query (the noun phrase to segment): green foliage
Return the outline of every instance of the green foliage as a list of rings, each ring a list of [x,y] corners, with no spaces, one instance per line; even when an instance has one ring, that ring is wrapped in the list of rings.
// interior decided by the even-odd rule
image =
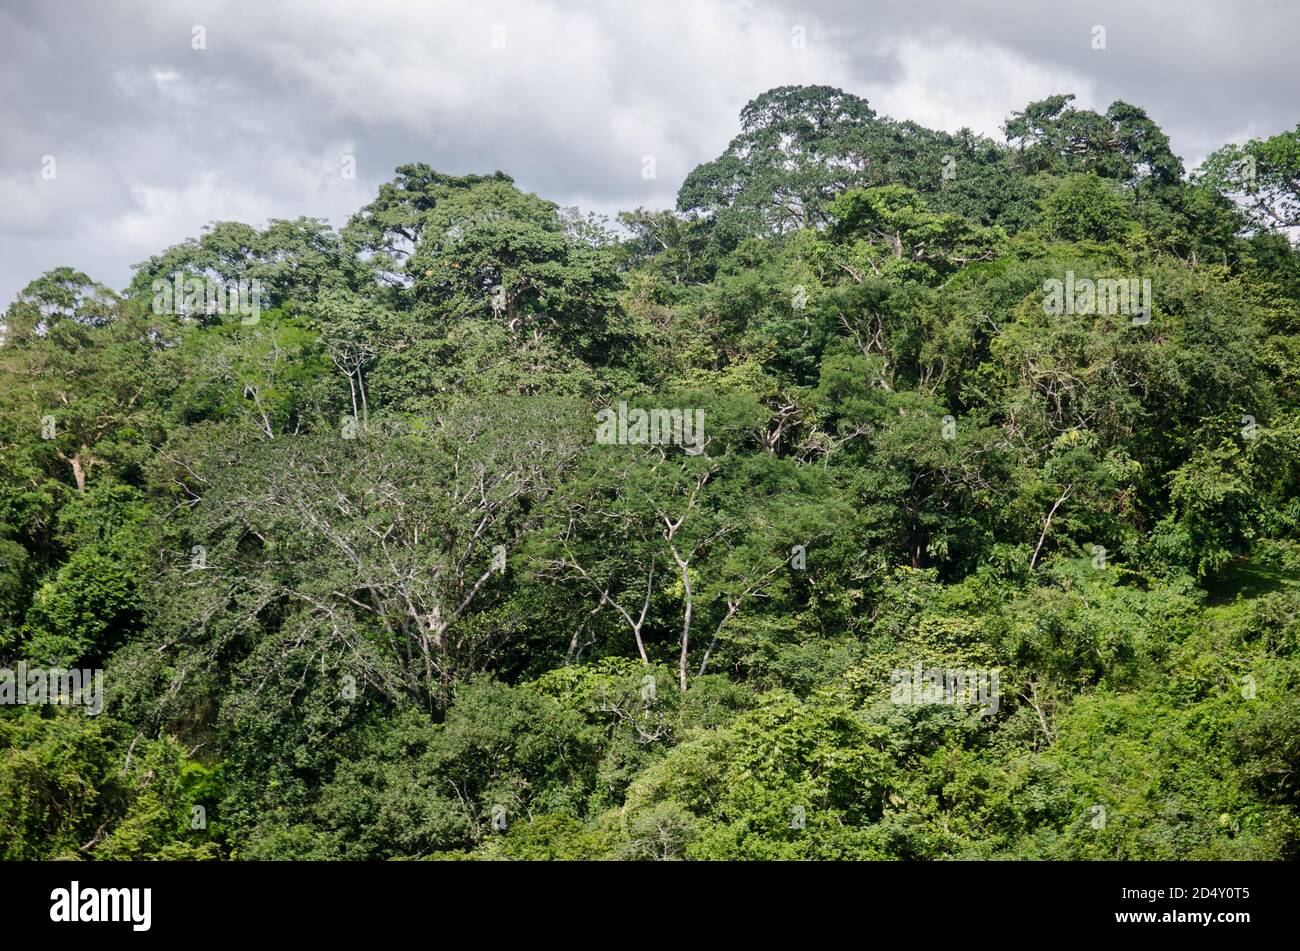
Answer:
[[[28,711],[0,716],[0,857],[7,859],[212,859],[220,854],[210,828],[193,829],[193,805],[199,804],[205,770],[189,763],[179,745],[169,737],[131,743],[127,726],[103,716],[89,717],[71,710],[48,716]]]
[[[1266,139],[1253,139],[1244,146],[1228,145],[1210,155],[1198,171],[1198,178],[1244,204],[1252,220],[1260,227],[1294,227],[1300,224],[1300,126],[1293,130],[1285,131]]]
[[[1190,181],[1164,133],[1141,108],[1117,100],[1102,114],[1055,95],[1010,116],[1005,143],[882,117],[861,97],[819,86],[775,88],[748,103],[728,149],[687,176],[673,209],[622,213],[622,232],[520,189],[504,174],[454,176],[409,163],[338,231],[315,219],[220,223],[142,263],[122,295],[67,267],[36,278],[7,309],[0,349],[0,665],[103,667],[105,713],[48,705],[0,709],[0,858],[553,860],[1294,858],[1300,851],[1296,786],[1300,626],[1300,258],[1293,243],[1297,131],[1219,150]],[[257,318],[158,305],[159,281],[257,282]],[[912,671],[942,682],[998,675],[995,698],[895,693]],[[1053,282],[1150,288],[1150,299],[1052,297]],[[630,409],[667,428],[610,423]]]
[[[1121,239],[1126,231],[1127,213],[1122,200],[1118,193],[1095,175],[1075,175],[1068,178],[1044,200],[1043,224],[1050,235],[1060,240],[1109,242]]]

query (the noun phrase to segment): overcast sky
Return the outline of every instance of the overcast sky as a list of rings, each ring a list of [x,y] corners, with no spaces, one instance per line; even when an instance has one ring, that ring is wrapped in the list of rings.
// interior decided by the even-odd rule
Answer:
[[[1185,0],[1181,2],[997,0],[852,0],[741,2],[730,0],[510,0],[478,2],[359,0],[96,0],[0,0],[0,309],[34,276],[69,264],[118,289],[129,280],[131,265],[221,219],[263,225],[268,218],[310,215],[341,225],[404,162],[421,161],[452,173],[506,171],[524,188],[566,205],[607,213],[636,206],[669,207],[685,174],[724,148],[748,99],[782,84],[831,84],[865,97],[882,113],[950,131],[965,126],[996,137],[1008,113],[1055,92],[1074,92],[1082,105],[1102,108],[1118,97],[1141,106],[1164,128],[1190,169],[1217,145],[1292,128],[1300,121],[1300,4],[1295,0]],[[1105,50],[1092,49],[1095,26],[1105,27]],[[641,176],[646,155],[655,156],[655,179]],[[355,156],[356,178],[343,176],[344,156]],[[197,26],[206,48],[195,50]]]

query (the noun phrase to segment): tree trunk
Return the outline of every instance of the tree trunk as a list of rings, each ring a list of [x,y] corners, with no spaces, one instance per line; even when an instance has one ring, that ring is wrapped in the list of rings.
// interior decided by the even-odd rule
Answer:
[[[687,690],[687,676],[690,628],[692,619],[693,605],[693,595],[689,576],[688,563],[680,558],[674,547],[673,555],[681,571],[684,589],[685,605],[683,628],[681,638],[681,648],[679,662],[679,685],[682,692]]]
[[[78,493],[84,493],[86,482],[86,469],[89,463],[84,468],[82,461],[83,454],[87,451],[87,447],[83,445],[77,453],[72,456],[69,460]]]

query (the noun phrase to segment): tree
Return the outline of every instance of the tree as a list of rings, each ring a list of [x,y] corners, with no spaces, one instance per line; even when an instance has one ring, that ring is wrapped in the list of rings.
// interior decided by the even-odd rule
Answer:
[[[248,671],[255,684],[289,675],[303,660],[325,657],[390,701],[405,696],[431,709],[444,703],[458,677],[488,664],[506,632],[489,621],[478,625],[471,611],[500,596],[507,559],[537,522],[540,505],[575,458],[578,445],[569,408],[559,401],[500,399],[491,405],[463,406],[408,434],[401,427],[327,431],[204,449],[197,459],[178,446],[171,469],[189,511],[183,529],[184,548],[172,555],[164,586],[167,605],[165,630],[198,659],[258,630]],[[200,565],[188,553],[195,543],[203,546]]]
[[[156,310],[209,324],[231,319],[217,313],[209,294],[242,294],[238,304],[244,308],[269,309],[312,302],[327,287],[361,288],[368,283],[368,269],[358,261],[339,235],[324,220],[301,217],[295,220],[274,219],[262,230],[237,222],[213,222],[198,239],[191,238],[139,264],[127,294]],[[195,307],[187,281],[204,281],[203,307]],[[209,292],[205,282],[213,282],[214,290]],[[254,315],[240,311],[241,319]]]
[[[168,350],[175,328],[163,317],[154,318],[135,307],[103,298],[85,288],[94,287],[59,270],[32,284],[9,311],[10,332],[0,350],[0,385],[10,396],[2,410],[11,426],[43,441],[37,454],[64,467],[78,492],[83,492],[96,466],[129,463],[146,442],[157,417],[147,398],[157,370],[156,360]]]
[[[1117,192],[1096,175],[1076,175],[1068,178],[1044,200],[1043,224],[1054,237],[1070,241],[1092,240],[1102,242],[1119,240],[1125,233],[1128,214]]]
[[[836,193],[851,184],[864,184],[862,177],[866,172],[867,127],[876,115],[864,100],[828,86],[792,87],[773,89],[747,104],[741,114],[741,131],[721,157],[692,171],[678,194],[678,210],[716,216],[727,210],[741,220],[749,233],[783,232],[823,222],[825,206]]]
[[[1210,155],[1198,171],[1198,178],[1212,187],[1219,189],[1243,204],[1257,227],[1286,229],[1300,227],[1300,124],[1296,129],[1279,133],[1267,139],[1252,139],[1243,146],[1227,145]]]

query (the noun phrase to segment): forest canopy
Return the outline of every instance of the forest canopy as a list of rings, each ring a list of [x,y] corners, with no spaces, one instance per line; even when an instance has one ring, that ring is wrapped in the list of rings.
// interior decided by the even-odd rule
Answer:
[[[0,668],[102,671],[102,709],[0,697],[0,858],[201,859],[1291,859],[1300,854],[1300,271],[1300,128],[1218,150],[1190,173],[1145,110],[1120,100],[1098,113],[1058,94],[1012,114],[1000,140],[893,119],[839,88],[777,87],[747,104],[727,150],[685,177],[674,209],[629,209],[612,222],[523,191],[507,173],[455,175],[408,163],[339,229],[322,220],[222,221],[138,264],[129,287],[115,291],[71,266],[37,276],[5,310],[0,355]]]

